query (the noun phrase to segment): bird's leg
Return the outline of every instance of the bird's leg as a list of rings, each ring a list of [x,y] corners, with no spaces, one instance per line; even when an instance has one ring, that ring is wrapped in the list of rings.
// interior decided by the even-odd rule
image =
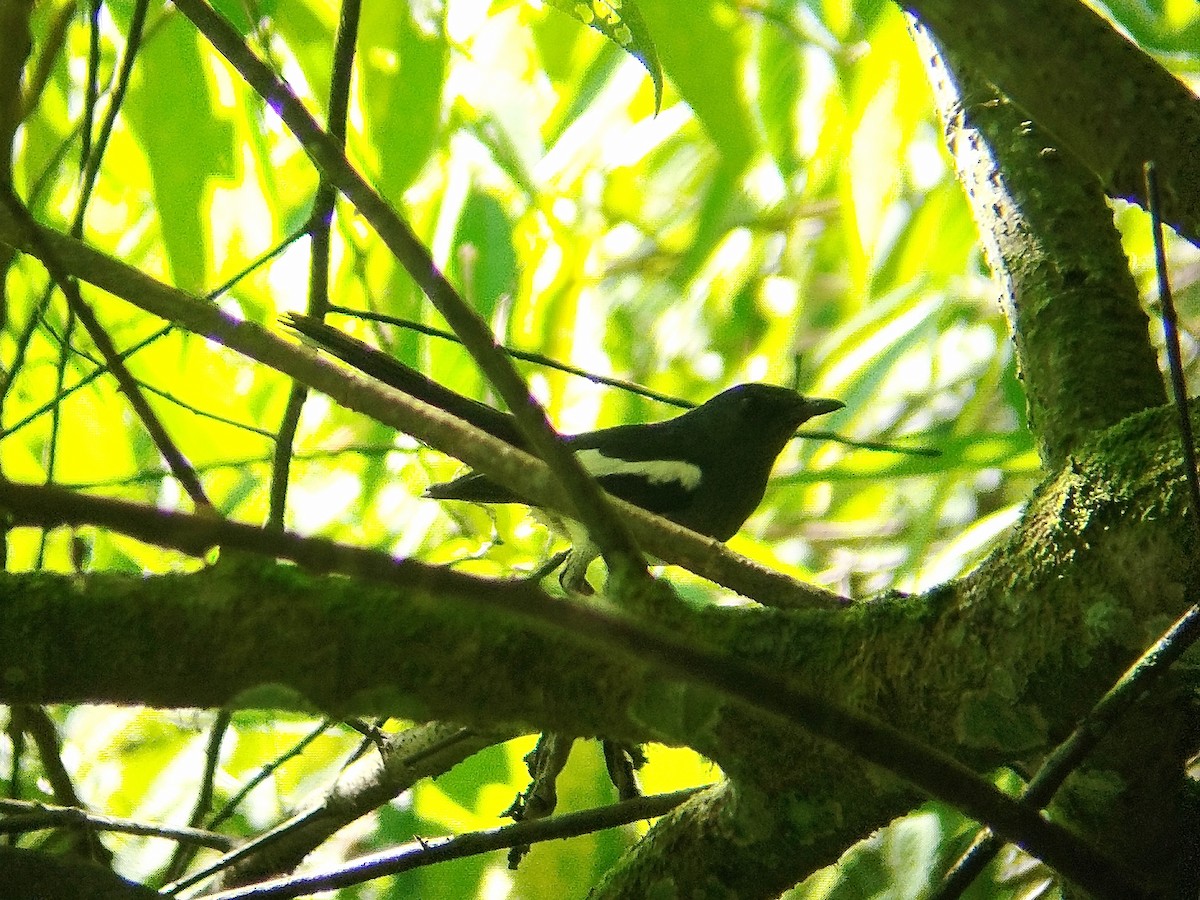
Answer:
[[[565,562],[559,574],[559,582],[564,591],[571,595],[593,596],[595,591],[586,578],[588,568],[592,558],[576,549],[568,552]]]
[[[543,818],[553,813],[557,803],[557,793],[556,780],[567,762],[574,738],[554,733],[543,733],[533,751],[524,758],[532,780],[527,789],[518,796],[508,810],[503,814],[518,822]],[[529,850],[529,845],[522,845],[511,848],[508,858],[509,869],[516,869],[520,861]]]
[[[571,541],[572,547],[559,576],[560,585],[568,595],[585,596],[594,596],[595,590],[587,579],[587,571],[591,562],[600,555],[600,551],[582,526],[572,520],[564,519],[564,527]]]
[[[636,770],[645,764],[646,758],[640,745],[630,744],[605,739],[601,742],[606,768],[610,778],[617,790],[619,800],[627,800],[641,796],[641,790],[636,778]]]

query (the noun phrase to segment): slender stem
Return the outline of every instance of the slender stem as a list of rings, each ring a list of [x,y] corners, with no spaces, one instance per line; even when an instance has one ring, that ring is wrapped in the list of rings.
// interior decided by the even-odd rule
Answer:
[[[335,43],[330,83],[328,129],[332,138],[344,149],[353,63],[361,9],[360,0],[342,0]],[[307,315],[322,320],[329,306],[329,273],[331,250],[331,225],[337,195],[335,186],[322,174],[317,190],[310,219],[311,233],[311,250]],[[276,529],[284,528],[291,461],[297,429],[308,390],[302,383],[293,381],[277,437],[272,472],[267,526]]]

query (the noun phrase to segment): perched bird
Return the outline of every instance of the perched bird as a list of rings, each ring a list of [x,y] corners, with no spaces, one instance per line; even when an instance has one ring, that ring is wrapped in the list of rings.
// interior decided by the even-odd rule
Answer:
[[[748,383],[729,388],[700,406],[671,419],[655,423],[622,425],[564,437],[581,463],[608,493],[688,528],[723,541],[733,536],[762,501],[773,464],[797,427],[812,418],[841,409],[845,404],[835,399],[807,398],[792,390],[768,384]],[[525,503],[521,497],[479,473],[470,472],[448,482],[432,485],[424,496],[441,500],[460,500],[484,503]],[[560,579],[566,589],[590,594],[585,576],[587,566],[598,552],[570,522],[563,524],[572,537],[573,553]]]
[[[700,533],[723,541],[733,536],[762,500],[773,464],[797,427],[810,419],[843,408],[841,400],[807,398],[788,388],[751,382],[727,389],[702,405],[669,420],[654,423],[622,425],[564,437],[581,462],[607,492]],[[282,322],[315,344],[368,375],[461,418],[504,441],[525,449],[525,442],[511,415],[449,390],[396,359],[313,317],[289,314]],[[427,489],[425,496],[441,500],[460,500],[484,503],[520,503],[526,500],[482,475],[473,472]],[[578,524],[550,515],[551,524],[568,533],[573,549],[560,579],[566,589],[587,593],[586,567],[599,553]]]

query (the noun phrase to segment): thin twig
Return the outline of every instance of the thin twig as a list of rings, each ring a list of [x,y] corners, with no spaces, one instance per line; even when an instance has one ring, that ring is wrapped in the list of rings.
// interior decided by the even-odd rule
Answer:
[[[232,712],[227,709],[220,709],[217,713],[211,726],[205,753],[205,763],[197,796],[188,820],[189,827],[196,828],[202,823],[211,809],[217,772],[220,759],[220,750],[232,719]],[[187,868],[195,857],[198,846],[187,843],[181,843],[176,846],[164,871],[164,878],[169,879],[175,878]]]
[[[449,837],[418,840],[394,849],[363,857],[322,873],[280,879],[207,895],[210,900],[241,900],[296,897],[350,885],[438,863],[534,843],[580,836],[663,815],[710,786],[702,786],[620,802],[604,807]]]
[[[29,831],[68,826],[80,826],[97,831],[107,831],[176,840],[223,851],[230,849],[236,843],[231,837],[202,829],[153,825],[134,820],[91,813],[79,808],[50,805],[36,802],[0,799],[0,812],[7,814],[0,822],[0,834],[17,834]]]
[[[133,66],[142,43],[149,0],[137,0],[133,10],[121,62],[110,98],[107,112],[100,129],[94,149],[88,151],[91,134],[90,117],[83,129],[83,174],[81,194],[72,229],[72,236],[81,237],[86,212],[111,134],[125,97],[132,76]],[[93,33],[98,33],[98,23],[93,23]],[[95,2],[95,9],[98,16],[100,4]],[[93,90],[93,82],[89,78],[89,91]]]
[[[12,425],[0,430],[0,440],[4,440],[50,411],[68,397],[109,372],[107,366],[101,365],[61,392],[58,396],[38,407]],[[125,360],[173,330],[174,326],[168,325],[155,332],[140,342],[122,352],[120,357]],[[1,400],[9,382],[5,382],[0,388],[0,398]],[[30,324],[36,330],[36,320],[31,317]]]
[[[1174,401],[1178,415],[1185,470],[1184,475],[1189,487],[1189,494],[1194,527],[1200,535],[1200,475],[1197,468],[1197,456],[1182,361],[1177,312],[1174,303],[1168,275],[1163,238],[1163,229],[1156,169],[1153,161],[1147,161],[1144,168],[1156,257],[1156,266],[1165,342]]]
[[[344,149],[351,80],[361,7],[361,0],[342,0],[331,68],[328,126],[329,135]],[[322,174],[316,193],[310,218],[311,234],[307,315],[322,320],[329,305],[329,276],[331,249],[331,226],[337,194],[336,187]],[[291,460],[297,429],[308,390],[302,383],[293,380],[277,436],[270,485],[267,526],[276,529],[284,528]]]
[[[612,387],[675,407],[683,409],[695,408],[695,403],[655,391],[632,382],[594,373],[539,353],[498,345],[502,352],[513,358],[580,377],[594,383]],[[329,311],[370,321],[381,322],[462,345],[462,341],[451,332],[408,319],[364,310],[357,310],[335,304],[329,306]]]
[[[10,426],[0,430],[0,440],[4,440],[50,411],[56,404],[109,372],[107,365],[76,349],[76,353],[94,362],[97,367],[53,399],[38,407]],[[204,299],[211,301],[227,292],[239,281],[280,254],[307,233],[308,226],[303,226],[261,254],[225,281],[204,295]],[[0,403],[4,397],[22,360],[49,298],[48,294],[37,307],[17,340],[14,365],[6,372],[0,372]],[[260,429],[203,411],[165,393],[160,393],[164,398],[195,413],[235,427],[251,430],[274,441],[275,434],[265,429]],[[168,324],[120,353],[120,359],[124,361],[177,329],[174,324]],[[138,381],[141,386],[152,389],[143,382]]]
[[[310,233],[311,227],[311,220],[301,226],[285,237],[276,244],[260,254],[216,287],[206,292],[202,297],[208,301],[213,301],[227,292],[241,280],[265,264],[281,254],[297,241]]]
[[[45,455],[45,483],[54,483],[57,467],[58,451],[61,434],[62,410],[62,403],[55,403],[52,408],[48,442]],[[76,316],[68,306],[63,338],[55,364],[55,397],[61,397],[69,356],[69,342],[76,323]],[[49,537],[49,531],[43,530],[39,536],[35,565],[35,570],[41,570],[44,566]]]
[[[134,378],[135,382],[141,389],[199,417],[262,436],[273,442],[276,434],[266,429],[211,412],[186,401],[169,392],[141,379]],[[98,375],[107,374],[110,370],[104,362],[81,348],[70,345],[67,335],[60,335],[51,328],[46,327],[46,331],[71,353],[91,363],[94,367],[91,374]],[[118,356],[123,360],[128,358],[134,350],[140,350],[163,335],[169,329],[162,329]],[[55,400],[44,405],[41,410],[51,410],[79,386],[82,380],[70,389],[57,388]],[[18,424],[27,423],[28,416]],[[0,439],[9,435],[7,431]]]
[[[17,197],[9,190],[0,190],[0,200],[7,208],[14,221],[23,229],[25,240],[31,245],[38,248],[38,256],[53,281],[61,290],[95,345],[100,351],[133,409],[176,478],[198,508],[211,508],[211,503],[190,464],[168,434],[126,366],[107,332],[100,324],[91,308],[83,299],[77,284],[57,257],[44,242],[35,224]]]
[[[601,375],[539,353],[498,345],[500,350],[513,358],[576,376],[597,384],[608,386],[680,409],[690,409],[698,406],[694,402],[662,393],[627,380]],[[943,453],[940,449],[929,447],[909,447],[886,442],[851,439],[832,431],[799,429],[794,437],[832,441],[849,447],[923,457],[939,457]],[[331,304],[328,311],[366,320],[385,323],[440,339],[461,344],[461,340],[451,332],[405,318]]]
[[[287,762],[299,756],[310,745],[332,727],[333,721],[326,718],[292,747],[267,764],[262,766],[257,774],[248,780],[209,821],[210,827],[216,827],[231,817],[248,795]]]

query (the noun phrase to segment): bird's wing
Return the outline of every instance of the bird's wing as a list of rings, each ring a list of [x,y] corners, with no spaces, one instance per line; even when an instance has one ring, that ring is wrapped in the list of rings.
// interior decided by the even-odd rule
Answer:
[[[577,457],[604,490],[635,505],[657,514],[667,514],[685,507],[693,497],[701,477],[700,469],[696,465],[680,460],[654,459],[626,459],[611,450],[607,452],[597,448],[586,448],[577,451]]]
[[[668,514],[688,506],[699,484],[702,473],[697,465],[681,460],[638,458],[646,456],[646,448],[623,440],[614,441],[611,433],[595,432],[578,436],[571,441],[580,462],[607,492],[657,514]],[[471,472],[445,483],[431,485],[424,496],[436,499],[449,499],[488,503],[525,502],[518,495],[478,473]],[[587,446],[598,440],[602,447]]]

